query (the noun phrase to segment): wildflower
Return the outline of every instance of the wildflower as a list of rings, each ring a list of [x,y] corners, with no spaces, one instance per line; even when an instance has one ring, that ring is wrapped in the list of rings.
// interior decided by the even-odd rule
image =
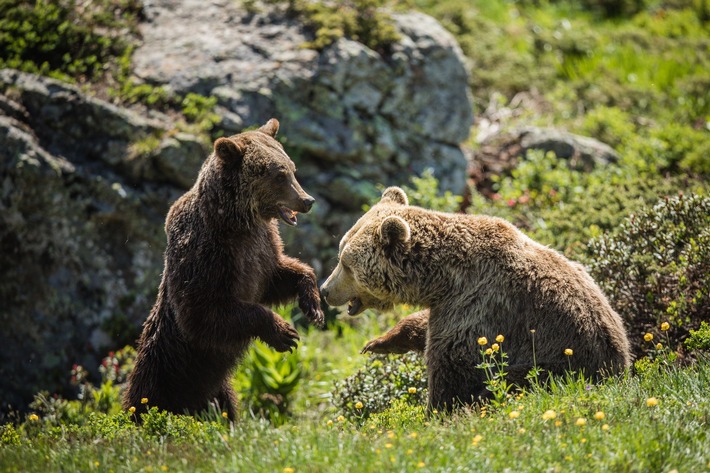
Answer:
[[[489,348],[485,350],[484,354],[488,356],[491,356],[493,354],[493,350],[490,348]]]
[[[554,427],[559,427],[563,424],[562,423],[560,420],[556,420],[558,421],[555,421],[554,425],[556,426]]]
[[[597,420],[603,420],[605,417],[605,413],[601,411],[597,411],[594,415],[594,419]]]
[[[336,420],[339,422],[343,422],[345,421],[345,417],[343,415],[339,415],[341,416],[338,416]]]
[[[659,350],[660,350],[664,347],[663,346],[661,343],[657,343],[656,345],[656,349]]]
[[[29,420],[34,422],[39,420],[39,416],[38,415],[33,413],[34,414],[30,414],[28,418]]]
[[[477,445],[483,438],[482,435],[478,434],[477,435],[473,437],[472,441],[473,445]]]
[[[479,339],[478,337],[477,343],[482,346],[484,346],[488,344],[488,341],[486,337],[480,337]]]
[[[328,420],[326,424],[329,428],[330,427],[333,425],[333,421],[332,420]]]
[[[493,352],[498,352],[500,348],[498,343],[495,343],[491,345],[491,348]]]
[[[147,404],[148,402],[148,398],[145,397],[141,399],[141,404]]]
[[[607,424],[603,424],[601,427],[602,430],[604,431],[608,431],[609,429],[609,425]]]
[[[582,427],[586,425],[587,423],[587,422],[586,418],[583,418],[581,417],[577,419],[575,423],[576,425]]]
[[[386,443],[385,446],[385,448],[389,449],[393,447],[393,444],[391,443]]]
[[[548,410],[544,412],[542,416],[543,420],[548,420],[556,418],[556,412],[553,410]]]
[[[423,468],[425,467],[425,463],[421,461],[417,463],[417,467],[419,468]]]
[[[286,467],[283,469],[283,473],[295,473],[295,469],[291,467]]]
[[[355,408],[359,410],[363,408],[364,407],[362,402],[358,401],[357,403],[356,401]]]
[[[396,435],[393,430],[392,432],[391,430],[387,432],[387,436],[389,439],[393,439],[396,438]]]
[[[585,438],[581,438],[580,441],[582,443],[586,443],[587,439]]]
[[[163,465],[160,467],[161,471],[168,471],[168,467],[167,465]]]
[[[408,389],[408,393],[411,394],[415,394],[417,392],[417,388],[415,387],[409,387]]]
[[[527,431],[523,428],[519,428],[518,431],[519,434],[523,434]]]
[[[100,462],[99,461],[95,461],[94,464],[94,465],[97,469],[100,465]]]
[[[531,329],[530,332],[531,334],[535,334],[536,330],[535,329]]]
[[[137,409],[133,406],[129,407],[128,411],[130,414],[134,414],[136,410]]]
[[[511,411],[508,415],[510,419],[515,419],[519,417],[520,416],[520,412],[518,411]]]
[[[406,452],[407,455],[411,455],[413,452],[413,450],[412,449],[408,449]]]
[[[652,341],[653,339],[653,334],[649,333],[646,333],[644,336],[644,340],[648,342]]]
[[[658,405],[659,403],[658,399],[655,397],[651,397],[646,400],[646,405],[649,407],[653,407]]]
[[[417,432],[413,432],[408,435],[411,438],[416,438],[418,436]]]
[[[573,354],[573,350],[569,348],[567,348],[564,350],[564,354],[567,356],[572,356]]]
[[[228,413],[225,411],[224,410],[221,414],[223,418],[228,418]]]
[[[505,338],[502,334],[500,334],[496,336],[495,340],[499,343],[503,343],[503,342]]]
[[[669,330],[670,326],[671,325],[667,322],[663,322],[660,327],[662,331],[666,331]]]

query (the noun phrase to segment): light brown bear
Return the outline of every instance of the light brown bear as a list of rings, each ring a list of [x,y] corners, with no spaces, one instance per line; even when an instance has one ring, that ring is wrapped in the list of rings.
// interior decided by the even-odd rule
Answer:
[[[176,413],[196,413],[207,410],[211,405],[226,412],[231,420],[235,418],[235,395],[230,383],[232,371],[252,340],[257,337],[278,351],[289,351],[297,345],[298,333],[290,324],[266,306],[282,304],[297,298],[301,309],[312,322],[321,326],[323,319],[315,274],[311,267],[284,254],[277,222],[281,220],[290,225],[297,225],[297,212],[308,212],[315,200],[301,188],[295,177],[295,166],[275,137],[279,127],[278,120],[272,119],[259,129],[215,140],[213,153],[205,162],[193,187],[174,203],[166,217],[167,246],[165,252],[165,266],[156,302],[142,329],[134,371],[130,374],[123,402],[124,408],[135,407],[136,421],[149,405]]]
[[[630,364],[629,344],[622,320],[581,265],[570,261],[557,252],[533,241],[508,222],[496,217],[444,213],[409,206],[407,196],[400,188],[390,187],[384,191],[381,201],[360,218],[341,240],[338,265],[321,288],[321,295],[332,307],[348,303],[348,313],[355,316],[367,308],[389,310],[396,303],[407,303],[429,309],[409,316],[395,327],[391,343],[373,343],[365,348],[372,352],[383,347],[390,351],[424,350],[428,374],[429,408],[445,410],[488,397],[484,371],[475,367],[482,359],[479,337],[486,337],[490,345],[499,334],[505,337],[502,347],[508,356],[508,381],[522,385],[535,360],[536,365],[549,373],[560,374],[569,368],[595,378],[607,373],[618,373]],[[566,348],[573,351],[572,357],[565,354]],[[427,339],[422,347],[423,333]]]

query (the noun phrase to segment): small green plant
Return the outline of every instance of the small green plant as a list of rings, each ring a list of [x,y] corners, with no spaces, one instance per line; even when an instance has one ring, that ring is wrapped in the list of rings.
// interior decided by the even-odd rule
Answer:
[[[298,387],[302,374],[298,352],[284,354],[276,352],[260,341],[256,341],[250,348],[237,374],[236,381],[242,400],[247,408],[253,413],[268,419],[275,425],[282,425],[289,416],[290,396]]]
[[[439,192],[439,180],[435,177],[433,168],[426,168],[421,176],[412,176],[410,179],[411,185],[404,185],[403,189],[407,195],[410,203],[411,204],[434,210],[445,212],[454,212],[459,211],[463,200],[461,196],[453,195],[451,191]]]
[[[690,352],[710,352],[710,325],[703,320],[697,330],[690,330],[688,338],[684,341],[684,345]]]
[[[484,337],[478,338],[478,344],[481,348],[480,354],[483,361],[477,365],[476,368],[484,371],[486,378],[486,388],[493,396],[489,401],[494,408],[498,408],[504,405],[507,401],[514,386],[508,383],[506,369],[508,365],[507,358],[508,356],[503,349],[504,335],[498,335],[494,343],[488,346],[488,340]]]
[[[411,353],[401,356],[374,355],[368,359],[366,365],[351,376],[337,383],[332,394],[332,401],[339,414],[354,422],[363,423],[373,414],[383,412],[392,405],[395,400],[402,400],[413,406],[426,405],[426,391],[427,384],[424,364],[420,356]]]

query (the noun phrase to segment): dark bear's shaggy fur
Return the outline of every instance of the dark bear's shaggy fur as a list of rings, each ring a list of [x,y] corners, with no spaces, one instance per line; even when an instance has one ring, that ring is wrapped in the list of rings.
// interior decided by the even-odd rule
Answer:
[[[363,351],[378,352],[424,351],[428,374],[429,406],[435,409],[451,409],[489,396],[484,371],[476,367],[482,360],[481,352],[499,335],[506,337],[500,348],[508,355],[508,382],[523,384],[534,363],[548,373],[558,374],[570,369],[595,377],[621,371],[630,364],[629,344],[622,320],[581,265],[570,261],[561,254],[530,239],[508,222],[495,217],[442,213],[408,205],[407,196],[400,188],[385,189],[381,201],[360,218],[341,240],[338,265],[321,288],[321,294],[331,306],[349,303],[348,314],[356,315],[368,307],[386,311],[396,303],[405,303],[428,308],[404,319],[388,334],[369,343]],[[484,336],[489,341],[482,347],[476,342]],[[565,354],[566,348],[573,351],[572,357]]]
[[[300,308],[311,321],[320,326],[323,320],[315,274],[311,267],[284,254],[277,226],[278,217],[291,225],[296,225],[296,213],[309,211],[315,200],[304,192],[295,177],[295,166],[275,138],[279,122],[273,119],[259,129],[216,140],[213,152],[204,164],[193,187],[172,205],[166,219],[167,246],[165,251],[164,270],[156,302],[143,328],[134,369],[129,378],[123,401],[124,408],[136,407],[136,421],[149,405],[175,413],[196,413],[208,409],[211,404],[235,418],[235,396],[230,384],[230,374],[253,338],[258,337],[278,351],[289,351],[295,347],[299,338],[295,329],[265,305],[279,305],[298,298]]]

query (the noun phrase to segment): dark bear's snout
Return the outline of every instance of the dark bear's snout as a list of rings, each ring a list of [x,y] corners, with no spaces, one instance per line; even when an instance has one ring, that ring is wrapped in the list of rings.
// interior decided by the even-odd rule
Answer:
[[[310,211],[312,207],[315,202],[314,198],[308,195],[306,197],[302,199],[303,204],[304,208],[303,212],[306,213]]]

